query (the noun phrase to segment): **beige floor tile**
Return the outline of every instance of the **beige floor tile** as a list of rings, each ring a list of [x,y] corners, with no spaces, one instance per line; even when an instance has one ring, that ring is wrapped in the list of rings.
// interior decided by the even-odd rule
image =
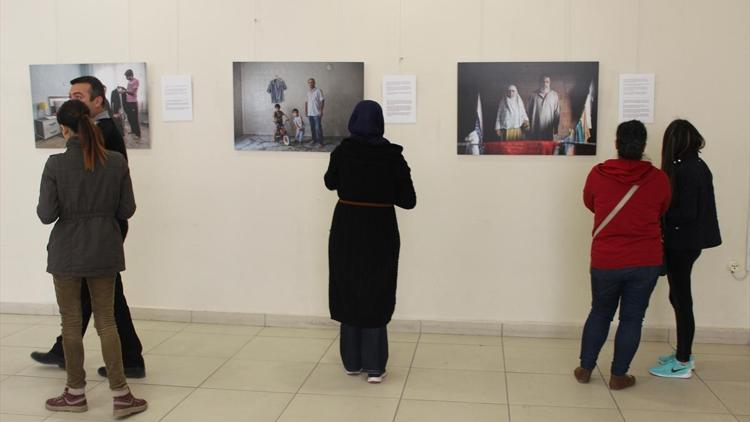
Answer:
[[[646,355],[655,362],[658,356],[674,352],[674,348],[667,342],[650,342],[642,341],[639,345],[636,355]],[[613,353],[614,345],[614,341],[607,341],[601,350],[603,354],[606,350],[610,355]]]
[[[203,324],[193,323],[184,328],[183,332],[232,335],[247,336],[253,336],[260,332],[263,328],[258,326],[240,325],[209,324]]]
[[[0,385],[0,411],[5,413],[35,416],[49,416],[52,412],[45,410],[45,401],[50,398],[58,395],[62,393],[65,386],[65,382],[55,379],[17,376],[13,376],[3,381]],[[88,390],[97,386],[100,383],[90,382],[87,386]]]
[[[503,337],[503,347],[534,348],[545,350],[550,349],[567,349],[580,350],[581,344],[581,340],[575,339],[557,339],[539,338],[517,337]]]
[[[597,377],[592,377],[591,382],[587,384],[581,384],[576,381],[572,374],[568,375],[554,374],[535,374],[507,373],[508,388],[510,405],[527,405],[573,407],[598,408],[615,408],[615,405],[602,379]]]
[[[283,337],[306,338],[333,339],[337,337],[339,333],[339,329],[327,328],[297,328],[275,327],[265,327],[258,334],[259,336],[270,337]]]
[[[370,397],[400,398],[408,371],[407,368],[398,367],[388,368],[386,379],[380,384],[367,384],[365,374],[354,376],[347,375],[341,365],[320,363],[315,369],[300,390],[300,393],[330,395]]]
[[[44,365],[31,361],[29,357],[29,360],[32,364],[19,372],[18,375],[59,379],[64,380],[68,377],[65,370],[53,365]],[[98,375],[97,371],[99,367],[104,366],[103,360],[100,351],[91,352],[85,349],[84,369],[86,372],[86,379],[90,381],[101,382],[106,379]]]
[[[130,383],[173,386],[196,387],[204,381],[226,361],[222,358],[198,357],[170,356],[154,355],[148,354],[144,356],[146,365],[146,377],[142,379],[133,379],[129,380]]]
[[[622,422],[622,418],[618,409],[601,409],[579,408],[547,407],[515,405],[511,405],[511,417],[513,422],[537,422],[541,421],[548,422]]]
[[[398,332],[388,331],[388,339],[390,343],[403,342],[409,342],[413,343],[418,342],[420,337],[419,333],[405,332]]]
[[[133,320],[134,325],[137,331],[144,330],[168,331],[177,332],[184,330],[189,324],[185,322],[159,321],[145,320]]]
[[[746,415],[750,415],[750,382],[716,381],[705,381],[708,386],[719,398],[732,414]]]
[[[10,335],[0,339],[0,345],[5,346],[19,346],[39,348],[41,350],[49,350],[56,338],[61,332],[60,326],[48,325],[36,325]]]
[[[316,364],[309,362],[305,363],[241,360],[230,360],[200,386],[206,388],[211,388],[273,392],[281,392],[296,393],[312,371]]]
[[[127,422],[156,422],[160,420],[192,392],[193,388],[146,385],[133,385],[132,389],[134,396],[148,400],[148,409],[144,412],[127,418]],[[112,415],[112,396],[109,387],[105,382],[87,392],[88,411],[80,414],[72,414],[60,413],[56,415],[62,420],[78,419],[83,420],[109,421],[115,420]]]
[[[143,353],[147,353],[168,339],[176,335],[177,333],[173,331],[143,330],[138,330],[137,334],[142,345],[143,349]],[[96,331],[93,327],[89,327],[84,338],[84,348],[91,350],[101,350],[101,343],[98,335]]]
[[[4,413],[0,413],[0,422],[41,422],[47,420],[45,416],[29,416],[8,414]]]
[[[705,381],[733,381],[750,382],[750,356],[720,355],[707,355],[695,355],[695,359],[696,367],[695,372]]]
[[[626,410],[622,410],[626,422],[736,422],[735,418],[731,415],[725,414],[695,413],[666,412],[660,411]]]
[[[409,342],[401,343],[389,342],[389,352],[388,367],[397,366],[404,367],[408,367],[411,365],[413,357],[417,344]],[[326,353],[321,360],[322,363],[341,364],[339,343],[336,341],[331,345]]]
[[[628,373],[637,376],[651,376],[648,371],[648,370],[656,365],[658,356],[664,354],[668,354],[669,350],[663,350],[661,354],[653,350],[650,354],[639,349],[632,361]],[[613,359],[613,349],[603,350],[600,354],[597,364],[602,372],[608,378],[610,374],[611,366]]]
[[[580,364],[579,357],[579,351],[574,349],[560,349],[554,350],[550,349],[530,348],[513,346],[504,348],[505,370],[509,372],[534,373],[563,374],[571,374],[576,367]]]
[[[38,349],[35,348],[23,347],[6,347],[0,346],[0,374],[10,375],[14,375],[31,366],[35,365],[35,363],[30,357],[30,353]]]
[[[688,379],[668,379],[651,376],[637,376],[637,382],[634,387],[624,390],[611,392],[621,409],[634,410],[646,410],[679,411],[699,413],[727,413],[726,409],[702,381],[695,377]]]
[[[272,337],[255,336],[248,344],[243,347],[235,357],[239,359],[296,362],[318,362],[332,343],[332,339],[304,338]]]
[[[148,354],[157,355],[182,356],[193,356],[210,357],[229,358],[236,354],[251,338],[251,335],[235,335],[213,334],[189,332],[181,332],[176,334],[151,350]]]
[[[295,397],[277,422],[350,422],[354,421],[361,422],[392,422],[399,399],[362,397],[324,396],[316,395],[300,394]]]
[[[0,338],[3,338],[21,331],[32,327],[32,325],[24,324],[4,323],[0,323]]]
[[[750,416],[746,415],[735,415],[735,418],[740,422],[750,422]]]
[[[412,400],[402,400],[399,405],[396,417],[395,422],[422,422],[426,421],[435,422],[453,422],[457,421],[486,422],[503,422],[509,420],[508,413],[508,409],[506,405],[471,403],[447,402]]]
[[[1,382],[10,377],[10,375],[4,375],[0,374],[0,382]]]
[[[694,343],[692,352],[695,354],[720,354],[737,355],[750,356],[750,345],[732,345],[718,344]]]
[[[276,421],[293,396],[291,394],[259,392],[202,389],[197,389],[164,418],[162,422],[204,422],[211,421],[220,422],[238,421],[271,422]]]
[[[419,368],[411,368],[404,392],[403,398],[419,400],[456,401],[466,402],[504,404],[507,402],[506,393],[505,373],[493,371],[474,371]]]
[[[56,315],[31,315],[9,314],[0,314],[0,324],[16,324],[39,325],[52,325],[60,327],[60,316]]]
[[[44,419],[44,422],[107,422],[119,420],[112,417],[109,419],[90,419],[85,417],[86,413],[80,414],[69,414],[59,413],[48,418]],[[1,422],[5,422],[4,420],[0,420]]]
[[[500,346],[502,343],[502,338],[499,336],[487,336],[465,335],[439,334],[433,334],[425,333],[420,336],[419,343],[451,344],[464,345],[479,345]]]
[[[414,359],[413,367],[445,369],[481,370],[502,371],[504,367],[503,362],[502,347],[498,346],[468,345],[448,344],[431,344],[419,343]]]

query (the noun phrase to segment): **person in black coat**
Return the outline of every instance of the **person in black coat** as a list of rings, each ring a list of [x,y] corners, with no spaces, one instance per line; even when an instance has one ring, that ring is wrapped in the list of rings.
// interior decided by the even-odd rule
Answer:
[[[351,134],[331,153],[329,166],[324,178],[327,189],[338,191],[339,200],[335,208],[329,238],[329,305],[331,318],[341,323],[340,350],[346,374],[355,375],[364,372],[368,374],[368,382],[380,383],[386,372],[388,353],[386,325],[390,322],[395,307],[396,287],[400,241],[394,205],[406,209],[413,209],[417,203],[408,165],[402,154],[403,148],[384,139],[384,121],[381,107],[375,101],[362,101],[355,108],[347,125]]]
[[[691,355],[695,328],[691,287],[691,273],[693,265],[704,249],[719,246],[721,243],[711,171],[704,161],[699,157],[699,152],[705,145],[705,140],[694,126],[686,120],[675,120],[666,129],[663,140],[662,153],[662,168],[670,178],[673,193],[671,205],[664,217],[663,226],[663,237],[667,277],[670,286],[669,298],[675,312],[677,332],[677,348],[675,353],[658,357],[658,365],[650,370],[656,376],[689,378],[695,365]]]
[[[70,98],[80,100],[89,108],[103,137],[106,150],[119,152],[127,160],[128,156],[123,138],[105,107],[105,88],[99,79],[92,76],[81,76],[70,81]],[[117,274],[115,285],[114,308],[115,315],[125,369],[125,373],[128,378],[145,378],[145,363],[142,353],[142,345],[135,329],[127,302],[124,293],[121,274]],[[58,336],[55,343],[48,352],[31,352],[31,358],[39,363],[56,365],[62,368],[65,364],[64,352],[62,344],[62,336]],[[81,289],[82,313],[82,330],[85,334],[91,315],[91,302],[87,286],[84,282]],[[128,223],[126,219],[117,220],[124,241],[128,231]],[[106,377],[106,367],[100,367],[98,374]]]

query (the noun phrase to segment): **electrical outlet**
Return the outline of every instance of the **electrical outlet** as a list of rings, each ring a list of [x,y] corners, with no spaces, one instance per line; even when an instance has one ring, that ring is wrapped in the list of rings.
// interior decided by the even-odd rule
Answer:
[[[739,264],[735,261],[730,261],[727,267],[730,273],[734,274],[735,273],[739,270]]]

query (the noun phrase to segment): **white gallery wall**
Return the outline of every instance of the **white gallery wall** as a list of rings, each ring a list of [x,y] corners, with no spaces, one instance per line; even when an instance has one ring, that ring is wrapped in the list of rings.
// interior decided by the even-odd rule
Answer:
[[[152,149],[128,151],[138,207],[126,243],[127,271],[123,274],[128,301],[133,307],[327,316],[327,236],[336,196],[322,185],[328,154],[234,151],[232,61],[365,61],[365,97],[379,100],[383,74],[417,74],[418,123],[386,126],[386,137],[404,146],[419,199],[415,211],[398,211],[402,246],[396,319],[525,321],[582,324],[590,302],[588,262],[592,216],[580,202],[586,172],[597,162],[613,157],[619,73],[656,73],[656,121],[649,125],[648,153],[658,166],[662,131],[674,117],[691,119],[708,141],[703,157],[712,167],[724,245],[704,252],[694,270],[693,290],[699,327],[750,328],[750,281],[736,281],[725,268],[732,259],[745,263],[750,181],[750,3],[746,0],[377,0],[214,0],[0,0],[0,303],[55,303],[51,277],[45,273],[47,240],[51,226],[42,226],[35,214],[41,170],[50,150],[34,149],[28,64],[147,62]],[[456,156],[456,74],[458,61],[600,61],[598,152],[596,157],[504,156]],[[180,73],[193,75],[194,122],[161,122],[160,76]],[[673,315],[667,299],[666,279],[661,279],[653,296],[646,324],[672,325]]]

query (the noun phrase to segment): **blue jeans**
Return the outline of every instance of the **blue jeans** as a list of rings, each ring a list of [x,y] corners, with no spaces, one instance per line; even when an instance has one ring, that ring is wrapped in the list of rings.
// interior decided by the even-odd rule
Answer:
[[[381,374],[385,372],[388,358],[388,347],[387,330],[385,326],[376,328],[361,328],[341,323],[340,340],[340,352],[343,365],[347,371],[354,372],[361,370],[369,374]]]
[[[311,135],[313,143],[318,143],[323,144],[323,138],[322,123],[321,116],[308,116],[309,121],[311,130]]]
[[[580,359],[582,368],[591,369],[595,367],[599,353],[608,335],[610,324],[617,309],[620,304],[619,325],[616,334],[614,356],[611,368],[612,375],[622,375],[626,374],[640,343],[642,324],[651,294],[654,288],[660,272],[660,266],[647,266],[611,270],[591,269],[592,306],[583,331]]]

